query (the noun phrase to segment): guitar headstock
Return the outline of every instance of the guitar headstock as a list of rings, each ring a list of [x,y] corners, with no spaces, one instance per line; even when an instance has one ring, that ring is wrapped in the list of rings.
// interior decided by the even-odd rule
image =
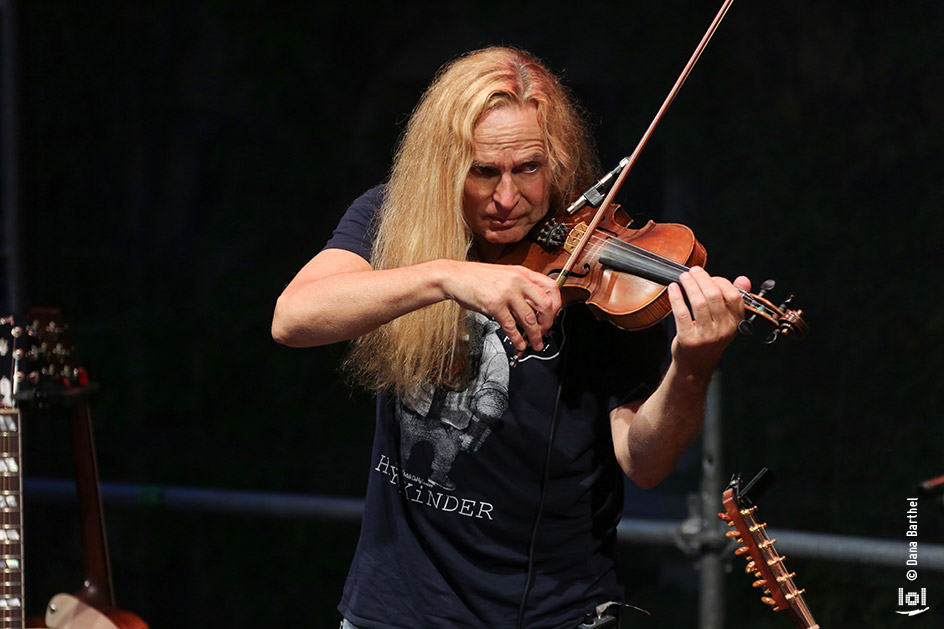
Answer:
[[[731,529],[725,533],[727,537],[734,538],[740,545],[734,553],[745,556],[747,563],[745,572],[755,578],[753,586],[762,590],[761,600],[778,612],[784,611],[796,627],[804,629],[819,629],[802,597],[805,590],[798,589],[794,581],[795,573],[789,572],[784,564],[784,556],[778,554],[774,545],[776,541],[768,536],[765,523],[758,521],[756,514],[757,508],[741,491],[740,477],[735,476],[723,494],[724,513],[719,513],[719,518],[725,521]],[[749,485],[755,484],[756,478]]]
[[[25,324],[20,324],[11,316],[0,318],[0,408],[15,408],[19,402],[40,400],[64,391],[71,391],[89,384],[85,370],[74,365],[72,347],[68,334],[68,328],[59,310],[50,308],[33,308],[28,312]]]

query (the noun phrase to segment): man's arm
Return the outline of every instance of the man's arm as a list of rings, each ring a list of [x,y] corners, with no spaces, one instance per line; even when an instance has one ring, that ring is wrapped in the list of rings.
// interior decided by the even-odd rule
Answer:
[[[678,459],[701,429],[708,385],[720,357],[736,334],[738,324],[744,317],[743,299],[738,288],[749,290],[750,282],[742,276],[732,283],[723,278],[712,278],[701,268],[695,267],[680,277],[680,284],[672,284],[667,288],[678,333],[672,343],[672,361],[663,379],[652,396],[616,408],[609,414],[616,457],[627,476],[642,488],[651,488],[663,480],[673,469]],[[691,307],[691,312],[683,297],[682,288]]]
[[[495,318],[519,349],[525,349],[528,342],[539,350],[542,346],[542,338],[561,306],[560,295],[555,282],[549,278],[524,267],[449,260],[435,260],[407,267],[377,271],[360,255],[341,249],[325,249],[303,267],[278,298],[272,324],[272,337],[280,343],[295,347],[307,347],[347,340],[363,335],[400,316],[446,299],[452,299],[465,308],[478,311]]]

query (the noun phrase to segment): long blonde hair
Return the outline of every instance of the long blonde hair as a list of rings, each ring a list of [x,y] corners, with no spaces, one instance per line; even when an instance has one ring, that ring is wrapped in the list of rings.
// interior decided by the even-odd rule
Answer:
[[[494,47],[468,53],[443,67],[416,106],[396,152],[384,201],[378,216],[377,233],[372,252],[372,264],[375,269],[397,268],[436,259],[468,260],[473,237],[464,217],[462,203],[465,180],[473,161],[474,127],[486,112],[503,106],[535,106],[543,133],[551,181],[550,214],[591,184],[599,167],[582,114],[558,79],[531,55],[517,49]],[[344,366],[357,382],[373,390],[387,389],[401,394],[421,384],[437,386],[454,384],[465,367],[465,311],[455,301],[444,301],[405,315],[356,340]]]

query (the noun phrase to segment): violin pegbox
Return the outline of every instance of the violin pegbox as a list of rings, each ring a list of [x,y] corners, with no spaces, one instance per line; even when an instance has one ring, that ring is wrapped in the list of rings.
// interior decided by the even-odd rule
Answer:
[[[535,230],[531,235],[533,240],[545,250],[556,250],[563,246],[567,238],[568,230],[567,226],[552,218],[539,225],[539,229]]]
[[[791,294],[781,305],[776,306],[763,296],[775,287],[775,280],[769,279],[762,284],[757,294],[742,291],[746,309],[750,314],[738,324],[738,332],[747,337],[753,333],[754,323],[760,316],[775,327],[764,340],[764,344],[770,344],[777,340],[780,335],[791,336],[799,340],[804,338],[808,330],[808,326],[802,317],[803,310],[794,310],[786,308],[795,297]]]

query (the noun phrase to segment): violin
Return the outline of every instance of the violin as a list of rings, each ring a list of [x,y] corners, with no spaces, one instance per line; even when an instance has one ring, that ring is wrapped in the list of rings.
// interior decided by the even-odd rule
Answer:
[[[658,323],[672,311],[666,288],[692,266],[703,266],[707,258],[706,250],[686,225],[647,221],[641,228],[633,229],[631,219],[619,205],[611,204],[593,225],[598,211],[588,204],[568,219],[550,218],[538,223],[520,243],[505,250],[496,262],[503,264],[517,264],[557,279],[564,305],[584,302],[596,316],[629,331],[645,329]],[[765,342],[772,343],[781,335],[802,339],[808,330],[800,310],[787,309],[793,294],[778,306],[762,296],[774,287],[773,280],[767,280],[757,295],[741,289],[748,317],[738,325],[739,332],[746,335],[752,332],[754,322],[759,318],[774,326]],[[581,242],[586,242],[585,248],[578,252]]]
[[[671,310],[666,288],[692,266],[705,264],[706,252],[688,227],[677,224],[658,224],[650,221],[638,229],[630,228],[631,220],[612,200],[730,7],[734,0],[724,0],[721,7],[633,152],[574,201],[561,215],[564,219],[550,218],[538,223],[521,243],[500,256],[498,263],[518,264],[556,278],[564,304],[584,301],[599,318],[605,319],[626,330],[644,329],[661,321]],[[775,327],[765,341],[770,344],[782,335],[803,338],[808,330],[801,311],[787,309],[793,295],[777,307],[762,295],[774,288],[773,280],[766,280],[757,294],[741,290],[746,310],[752,313],[737,326],[741,334],[750,334],[757,318],[764,319]]]

